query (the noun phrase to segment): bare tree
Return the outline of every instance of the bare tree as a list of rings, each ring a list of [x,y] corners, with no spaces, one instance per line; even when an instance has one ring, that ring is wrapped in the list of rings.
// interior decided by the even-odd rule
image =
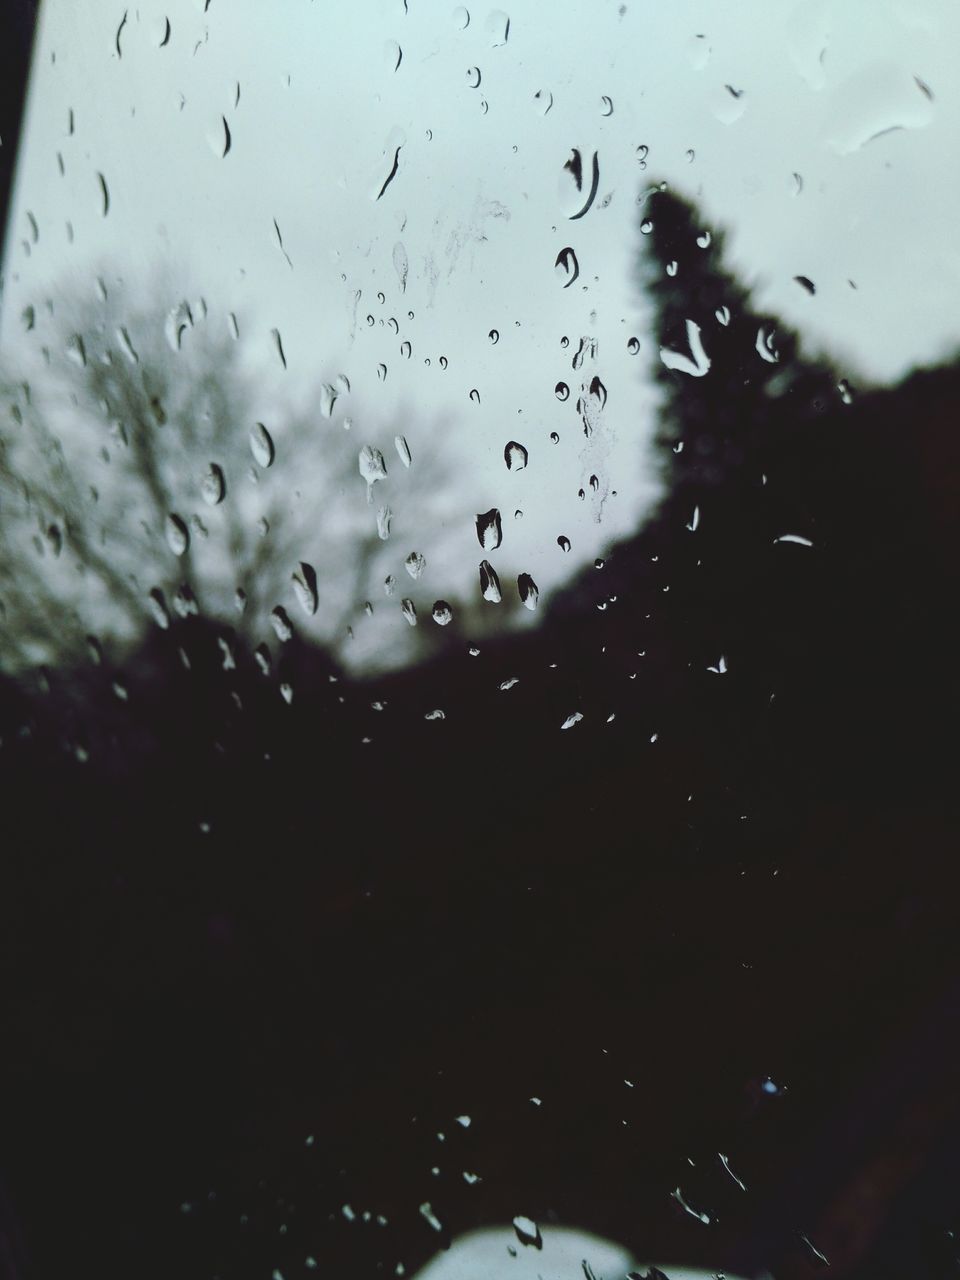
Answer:
[[[427,642],[428,627],[411,627],[419,562],[391,536],[392,506],[402,509],[426,544],[438,532],[434,498],[442,493],[440,466],[432,449],[413,457],[401,424],[356,430],[341,409],[351,405],[351,387],[343,374],[310,390],[305,404],[270,402],[240,339],[236,318],[210,313],[203,301],[133,308],[124,287],[99,285],[97,295],[27,308],[18,364],[2,376],[3,417],[0,423],[0,659],[10,669],[71,659],[86,645],[134,646],[150,626],[163,628],[194,612],[235,629],[250,646],[284,643],[295,626],[305,639],[337,651],[347,662],[354,628],[374,628],[380,659],[404,660]]]

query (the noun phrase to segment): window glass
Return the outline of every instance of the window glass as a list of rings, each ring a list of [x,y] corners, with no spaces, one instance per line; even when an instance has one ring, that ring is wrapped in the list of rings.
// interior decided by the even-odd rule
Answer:
[[[6,1040],[0,1183],[0,1252],[17,1274],[61,1274],[82,1255],[110,1275],[513,1275],[802,1277],[827,1264],[837,1277],[953,1275],[958,1202],[942,1190],[956,1153],[955,791],[950,750],[956,695],[958,313],[956,7],[945,0],[783,4],[508,3],[148,0],[134,7],[47,0],[40,10],[6,229],[0,316],[0,748],[7,800],[0,898]]]

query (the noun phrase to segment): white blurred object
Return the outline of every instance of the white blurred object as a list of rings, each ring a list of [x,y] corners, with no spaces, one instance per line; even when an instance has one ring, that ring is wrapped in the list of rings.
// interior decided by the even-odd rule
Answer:
[[[447,1252],[440,1254],[416,1274],[415,1280],[533,1280],[584,1280],[586,1261],[597,1280],[623,1280],[631,1270],[644,1277],[649,1267],[638,1265],[624,1248],[608,1240],[579,1230],[541,1225],[543,1244],[542,1250],[520,1244],[514,1231],[507,1227],[480,1230],[458,1238]],[[659,1270],[670,1280],[714,1280],[718,1272],[660,1265]],[[743,1280],[727,1272],[725,1280]]]

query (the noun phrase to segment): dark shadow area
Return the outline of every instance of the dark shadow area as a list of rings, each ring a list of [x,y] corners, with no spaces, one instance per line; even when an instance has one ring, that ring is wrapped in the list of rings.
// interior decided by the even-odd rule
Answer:
[[[0,1151],[33,1276],[56,1276],[94,1259],[98,1275],[301,1276],[308,1256],[330,1275],[412,1274],[440,1242],[419,1207],[428,1203],[448,1236],[517,1216],[582,1227],[624,1242],[641,1257],[797,1278],[815,1272],[820,1249],[836,1277],[887,1276],[876,1250],[901,1258],[917,1280],[955,1275],[956,1196],[918,1196],[957,1127],[958,997],[954,766],[959,366],[920,370],[892,389],[856,391],[773,317],[758,315],[689,205],[665,192],[647,198],[640,281],[655,305],[657,344],[682,355],[697,324],[710,371],[658,368],[665,398],[659,443],[669,492],[655,518],[557,596],[536,631],[481,641],[446,640],[429,662],[368,681],[348,679],[332,658],[293,634],[265,677],[249,644],[201,615],[169,619],[119,671],[104,661],[5,681],[1,701],[6,834],[0,895],[5,1040]]]

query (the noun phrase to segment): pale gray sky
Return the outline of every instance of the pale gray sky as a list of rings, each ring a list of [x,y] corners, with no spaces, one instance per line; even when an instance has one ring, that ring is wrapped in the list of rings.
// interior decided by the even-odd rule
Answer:
[[[45,0],[13,205],[1,333],[8,357],[21,345],[20,313],[70,278],[91,289],[97,270],[145,282],[158,263],[207,299],[215,325],[235,312],[267,406],[294,398],[304,386],[345,372],[354,388],[322,430],[338,430],[349,415],[358,448],[401,413],[413,452],[436,451],[451,470],[448,533],[426,552],[438,593],[473,590],[480,553],[472,523],[475,513],[496,505],[504,512],[504,542],[494,561],[504,577],[528,570],[546,592],[637,522],[656,492],[644,459],[655,403],[644,371],[656,357],[631,280],[637,245],[636,197],[644,182],[661,179],[702,201],[706,218],[729,230],[734,261],[767,306],[800,328],[809,349],[840,354],[853,378],[887,380],[955,349],[960,260],[957,236],[960,6],[945,0],[678,1],[467,4],[469,19],[448,0],[281,0],[147,0],[139,5],[89,0]],[[577,220],[560,178],[573,147],[599,158],[599,189],[591,211]],[[574,408],[581,381],[601,375],[609,398],[587,441]],[[567,245],[577,252],[580,278],[565,290],[553,264]],[[507,472],[502,451],[509,438],[530,448],[526,471]],[[597,361],[574,372],[570,358],[585,334],[597,339]],[[406,552],[416,541],[416,512],[398,509]],[[279,329],[289,367],[281,370],[270,334]],[[400,146],[397,171],[380,199],[376,198]],[[813,298],[793,281],[800,273],[816,282]],[[559,379],[572,388],[565,405],[553,393]],[[626,353],[633,333],[642,339],[639,357]],[[401,291],[398,243],[409,266]],[[572,540],[568,556],[555,543],[560,533]]]

